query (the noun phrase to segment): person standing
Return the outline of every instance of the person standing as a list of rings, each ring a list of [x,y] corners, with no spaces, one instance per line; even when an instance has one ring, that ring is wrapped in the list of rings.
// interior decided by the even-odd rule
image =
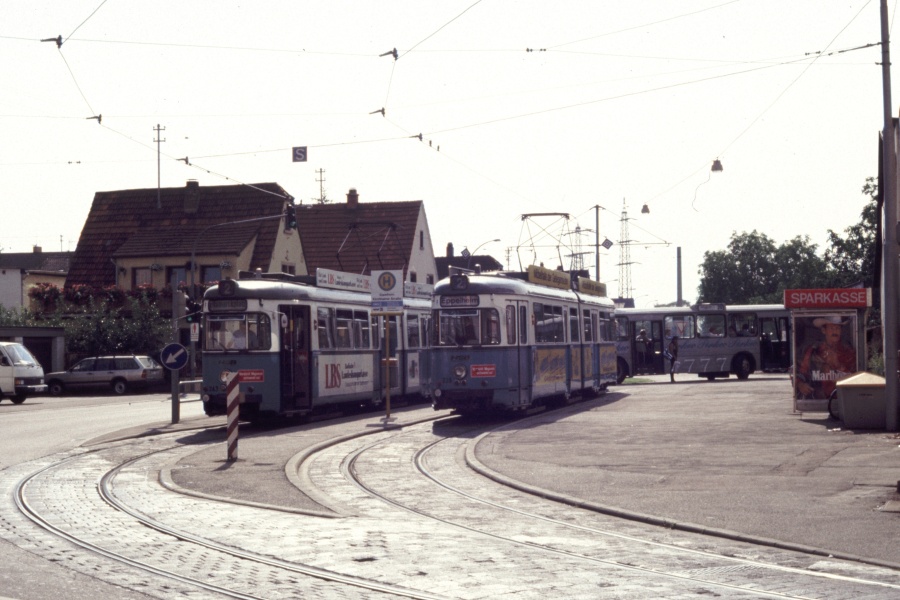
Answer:
[[[674,376],[675,368],[678,357],[678,335],[673,336],[667,348],[667,357],[670,361],[670,381],[675,382]]]
[[[641,372],[647,369],[649,363],[648,358],[652,343],[647,333],[646,329],[641,328],[635,339],[635,349],[637,353],[637,371]]]

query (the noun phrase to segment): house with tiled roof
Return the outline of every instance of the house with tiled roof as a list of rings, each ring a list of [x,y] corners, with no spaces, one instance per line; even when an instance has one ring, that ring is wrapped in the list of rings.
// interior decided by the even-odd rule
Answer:
[[[504,265],[489,255],[477,255],[471,254],[466,247],[461,254],[457,256],[454,251],[454,247],[452,243],[448,243],[445,257],[435,257],[438,274],[438,280],[448,277],[451,269],[456,269],[460,271],[477,271],[482,272],[503,270]]]
[[[30,307],[28,291],[37,284],[44,283],[50,283],[61,287],[65,282],[73,252],[44,252],[40,246],[34,246],[31,253],[0,253],[0,306],[9,309],[17,309]]]
[[[291,229],[286,230],[282,215],[293,198],[277,183],[203,186],[192,180],[185,187],[124,190],[96,193],[69,267],[66,286],[83,285],[98,287],[115,286],[128,290],[144,285],[161,288],[173,283],[177,285],[218,281],[227,277],[237,277],[238,270],[308,274],[298,233]],[[193,256],[195,269],[190,268]]]
[[[298,206],[296,210],[298,227],[307,269],[310,274],[321,268],[360,274],[369,274],[374,270],[403,270],[405,281],[433,285],[437,279],[437,269],[423,201],[361,202],[357,190],[351,189],[347,195],[347,203],[329,203]]]

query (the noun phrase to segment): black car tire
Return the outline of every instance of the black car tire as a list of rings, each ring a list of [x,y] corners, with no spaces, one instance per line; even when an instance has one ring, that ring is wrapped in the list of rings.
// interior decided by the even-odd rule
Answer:
[[[65,387],[63,383],[59,381],[53,381],[48,384],[48,390],[51,396],[57,396],[61,395],[64,391]]]
[[[116,379],[111,382],[111,388],[114,393],[118,395],[122,395],[126,393],[128,386],[126,381],[122,379]]]

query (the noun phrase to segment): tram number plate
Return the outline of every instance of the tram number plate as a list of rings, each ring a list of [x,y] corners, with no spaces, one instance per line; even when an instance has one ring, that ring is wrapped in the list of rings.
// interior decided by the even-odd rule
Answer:
[[[471,377],[496,377],[496,365],[491,364],[489,365],[476,365],[472,364],[471,367]]]
[[[246,369],[238,371],[239,381],[249,383],[254,382],[259,383],[265,381],[265,373],[263,369]]]

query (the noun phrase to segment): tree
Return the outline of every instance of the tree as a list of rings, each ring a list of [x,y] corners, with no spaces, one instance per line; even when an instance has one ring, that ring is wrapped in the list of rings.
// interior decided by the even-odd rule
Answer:
[[[827,263],[817,253],[817,246],[810,243],[808,236],[798,236],[778,246],[767,236],[754,230],[750,233],[733,233],[727,251],[707,251],[700,268],[701,282],[698,290],[700,302],[720,302],[735,304],[781,303],[785,289],[813,287],[828,287],[831,280]]]
[[[829,247],[825,252],[825,260],[832,272],[832,284],[835,288],[861,284],[865,287],[874,287],[880,267],[877,254],[877,242],[879,211],[877,199],[877,183],[874,178],[868,177],[862,189],[862,193],[868,196],[870,200],[863,206],[859,223],[844,229],[844,238],[832,230],[828,230],[828,241]]]
[[[704,260],[700,268],[701,281],[698,290],[698,302],[721,302],[733,304],[767,302],[775,290],[778,273],[774,258],[776,250],[775,244],[769,237],[754,230],[750,233],[733,233],[727,251],[704,252]]]

